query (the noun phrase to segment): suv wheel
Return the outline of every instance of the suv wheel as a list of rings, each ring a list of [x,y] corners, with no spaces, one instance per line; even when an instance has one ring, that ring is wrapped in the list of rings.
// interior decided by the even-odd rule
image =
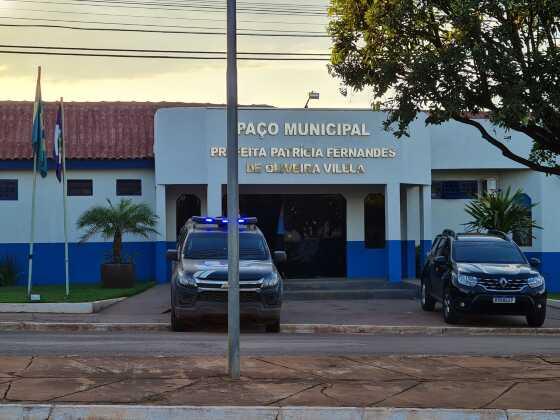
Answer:
[[[536,309],[527,314],[526,317],[527,322],[530,327],[540,327],[544,324],[546,317],[546,305],[544,305],[542,309]]]
[[[280,320],[278,319],[274,321],[266,324],[265,328],[267,333],[279,333],[280,331]]]
[[[460,316],[454,305],[453,299],[451,295],[448,287],[447,286],[443,294],[442,309],[443,315],[445,323],[451,324],[455,324],[459,322]]]
[[[420,292],[421,296],[420,295],[421,301],[421,306],[424,311],[433,311],[436,303],[435,299],[431,296],[428,288],[428,284],[423,280],[421,282],[421,288]]]
[[[171,329],[176,332],[182,332],[186,330],[187,328],[187,324],[183,321],[180,320],[176,317],[174,309],[172,307],[171,314]]]

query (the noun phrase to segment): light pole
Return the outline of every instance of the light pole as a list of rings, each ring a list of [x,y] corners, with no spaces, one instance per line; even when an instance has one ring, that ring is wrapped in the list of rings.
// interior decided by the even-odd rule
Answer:
[[[239,296],[239,229],[238,225],[239,209],[238,162],[238,117],[237,70],[236,7],[236,0],[227,0],[227,208],[228,232],[228,372],[231,378],[235,380],[240,379],[240,319]]]

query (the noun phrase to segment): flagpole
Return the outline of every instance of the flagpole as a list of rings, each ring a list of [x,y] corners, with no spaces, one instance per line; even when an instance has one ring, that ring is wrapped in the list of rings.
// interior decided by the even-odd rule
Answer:
[[[66,132],[64,110],[64,104],[62,96],[60,99],[61,110],[62,148],[61,152],[62,154],[62,173],[63,195],[63,212],[64,234],[65,269],[66,297],[69,297],[70,292],[69,285],[69,263],[68,240],[67,206],[66,181],[66,145],[65,138]]]
[[[31,225],[30,239],[28,261],[28,275],[27,296],[29,300],[31,296],[32,284],[32,274],[34,251],[34,247],[35,219],[36,195],[37,173],[37,159],[38,147],[33,146],[33,175],[32,198]],[[39,66],[38,70],[37,89],[39,89],[41,77],[41,66]],[[38,90],[36,90],[36,94],[35,101],[37,101],[37,94]],[[34,115],[33,118],[39,117]]]
[[[33,176],[32,199],[31,226],[30,243],[29,247],[28,264],[28,277],[27,296],[29,300],[31,296],[32,280],[33,256],[34,252],[34,241],[35,219],[35,207],[37,172],[36,165],[37,167],[37,157],[34,151],[33,170]]]

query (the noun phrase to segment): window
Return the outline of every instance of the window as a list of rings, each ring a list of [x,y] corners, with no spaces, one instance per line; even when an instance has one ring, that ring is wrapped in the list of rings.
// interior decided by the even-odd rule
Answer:
[[[4,180],[0,180],[0,200],[5,201],[18,201],[18,180],[8,180],[2,179]]]
[[[184,256],[189,259],[212,260],[227,260],[228,254],[228,241],[227,232],[192,233],[188,236],[186,246],[184,250]],[[240,260],[266,260],[269,256],[266,244],[262,236],[252,233],[241,232],[239,236],[239,252]]]
[[[433,181],[432,186],[432,199],[475,199],[478,193],[478,181],[474,180],[470,181]]]
[[[365,229],[365,248],[385,248],[385,198],[383,194],[369,194],[365,199],[364,203]]]
[[[142,187],[141,180],[133,179],[118,179],[116,182],[116,196],[138,196],[142,195]]]
[[[453,257],[455,262],[462,263],[484,263],[507,264],[526,264],[526,259],[517,247],[507,242],[481,241],[477,242],[471,241],[455,241],[453,249]]]
[[[67,196],[93,196],[93,180],[68,180],[67,187]]]
[[[519,246],[528,247],[532,246],[533,240],[533,235],[532,228],[528,228],[520,231],[513,232],[513,239]],[[532,221],[532,201],[530,197],[526,194],[522,193],[519,197],[517,204],[527,209],[528,215]]]

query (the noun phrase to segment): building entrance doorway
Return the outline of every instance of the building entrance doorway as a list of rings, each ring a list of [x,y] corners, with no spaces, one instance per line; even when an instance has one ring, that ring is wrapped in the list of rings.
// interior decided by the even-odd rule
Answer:
[[[201,203],[200,199],[196,196],[192,194],[183,194],[176,200],[176,232],[178,237],[180,231],[189,218],[193,216],[201,216]]]
[[[263,231],[271,250],[286,250],[289,260],[279,268],[286,278],[341,277],[346,277],[346,199],[341,195],[255,195],[240,195],[240,212],[242,216],[257,216],[259,228]]]

